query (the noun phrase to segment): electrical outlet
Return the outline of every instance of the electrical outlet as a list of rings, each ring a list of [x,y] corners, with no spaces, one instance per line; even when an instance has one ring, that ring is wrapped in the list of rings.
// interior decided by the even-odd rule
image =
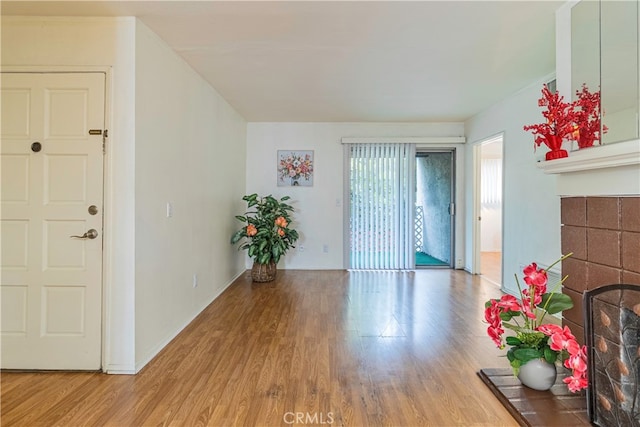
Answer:
[[[327,244],[323,244],[322,249],[323,253],[327,253],[329,252],[329,248]]]
[[[193,279],[192,284],[193,288],[196,288],[198,285],[198,279],[197,274],[193,274]]]
[[[298,251],[303,252],[305,251],[305,246],[301,245],[298,246]]]
[[[173,207],[171,202],[167,202],[166,205],[166,216],[167,218],[171,218],[173,215]]]

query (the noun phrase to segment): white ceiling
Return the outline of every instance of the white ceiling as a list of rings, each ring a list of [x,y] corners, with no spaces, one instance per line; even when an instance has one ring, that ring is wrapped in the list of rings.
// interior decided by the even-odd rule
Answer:
[[[283,121],[320,122],[329,121],[418,122],[463,121],[531,83],[554,72],[555,62],[555,10],[564,2],[554,1],[257,1],[206,1],[69,1],[2,1],[2,15],[136,16],[162,38],[199,73],[248,121]]]

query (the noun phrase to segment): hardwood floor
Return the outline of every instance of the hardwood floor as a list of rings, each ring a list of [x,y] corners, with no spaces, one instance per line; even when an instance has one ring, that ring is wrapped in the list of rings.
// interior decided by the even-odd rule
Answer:
[[[502,284],[502,252],[481,252],[481,266],[480,270],[483,277],[488,280],[499,286],[503,285]]]
[[[482,320],[484,300],[501,295],[495,285],[459,270],[420,270],[411,272],[279,271],[275,283],[252,284],[247,273],[235,282],[136,376],[89,373],[1,373],[1,426],[153,426],[273,426],[284,425],[397,426],[516,426],[513,418],[475,374],[481,368],[508,368],[507,361],[486,335]]]

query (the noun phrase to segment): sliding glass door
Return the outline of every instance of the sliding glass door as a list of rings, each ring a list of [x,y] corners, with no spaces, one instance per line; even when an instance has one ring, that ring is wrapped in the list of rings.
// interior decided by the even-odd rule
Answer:
[[[415,146],[411,144],[351,144],[349,148],[349,196],[350,200],[349,227],[349,269],[411,269],[415,267],[414,234],[414,212]]]
[[[417,152],[416,157],[415,234],[415,264],[417,268],[436,267],[453,267],[453,236],[455,212],[454,197],[454,151],[439,152],[433,151],[431,152]]]

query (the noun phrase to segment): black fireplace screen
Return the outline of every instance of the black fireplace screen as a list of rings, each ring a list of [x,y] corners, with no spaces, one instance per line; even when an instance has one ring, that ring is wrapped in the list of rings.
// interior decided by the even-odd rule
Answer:
[[[640,286],[619,284],[600,287],[585,292],[583,301],[584,311],[585,337],[588,350],[588,370],[589,386],[587,390],[587,405],[590,421],[596,426],[640,426],[640,394],[638,388],[640,372]]]

